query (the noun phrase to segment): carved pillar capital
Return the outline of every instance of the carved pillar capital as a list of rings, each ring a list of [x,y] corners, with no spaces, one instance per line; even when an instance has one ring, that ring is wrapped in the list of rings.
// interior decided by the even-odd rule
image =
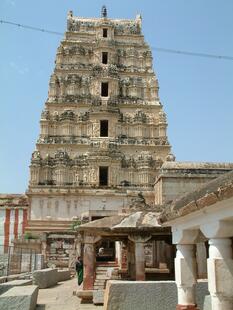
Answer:
[[[100,241],[101,239],[101,237],[94,234],[85,233],[84,235],[84,239],[82,240],[84,240],[84,244],[94,244]]]
[[[144,235],[134,234],[130,234],[129,236],[128,234],[128,239],[133,242],[136,243],[144,243],[150,240],[152,236],[148,234]]]
[[[199,233],[199,229],[183,229],[175,228],[177,229],[173,229],[172,232],[173,244],[188,244],[186,245],[194,244],[196,241],[198,237]]]

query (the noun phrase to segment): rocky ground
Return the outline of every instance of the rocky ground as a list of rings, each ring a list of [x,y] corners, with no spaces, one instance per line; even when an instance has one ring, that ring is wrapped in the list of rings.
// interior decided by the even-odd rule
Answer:
[[[95,306],[91,304],[80,304],[80,299],[74,295],[73,296],[73,291],[77,291],[77,279],[76,278],[62,282],[59,282],[56,286],[46,289],[40,289],[38,297],[36,310],[64,310],[103,310],[103,306]]]

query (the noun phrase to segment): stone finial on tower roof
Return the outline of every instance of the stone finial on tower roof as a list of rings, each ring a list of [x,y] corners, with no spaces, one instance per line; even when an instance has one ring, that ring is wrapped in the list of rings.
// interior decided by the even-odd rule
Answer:
[[[107,9],[105,5],[103,5],[101,11],[101,16],[102,18],[106,18],[107,16]]]
[[[67,17],[70,18],[74,17],[73,16],[73,11],[71,10],[69,11],[68,12]]]

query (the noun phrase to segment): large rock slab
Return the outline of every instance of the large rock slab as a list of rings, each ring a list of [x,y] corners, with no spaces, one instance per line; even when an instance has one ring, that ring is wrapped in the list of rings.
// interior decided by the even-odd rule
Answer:
[[[70,271],[69,269],[66,269],[62,270],[57,270],[57,281],[59,282],[69,280],[71,276]]]
[[[110,280],[108,281],[104,297],[104,310],[114,310],[118,309],[125,310],[145,310],[149,309],[158,310],[172,310],[176,309],[177,301],[177,289],[175,281],[118,281]],[[208,293],[207,286],[207,281],[202,281],[201,283],[197,283],[196,288],[196,293],[197,303],[200,310],[203,310],[205,297]]]
[[[104,302],[104,310],[114,310],[118,309],[125,310],[144,310],[148,309],[159,310],[172,310],[176,309],[177,301],[177,292],[176,285],[174,281],[160,281],[156,282],[148,281],[108,281],[105,293]]]
[[[3,310],[33,310],[36,308],[38,293],[38,286],[32,285],[28,286],[17,286],[10,289],[6,292],[4,294],[0,295],[0,309]]]
[[[33,273],[33,284],[38,285],[39,288],[48,288],[53,286],[57,284],[58,280],[57,282],[58,275],[57,277],[57,269],[48,268],[43,270],[35,271]]]
[[[30,285],[32,284],[32,280],[12,280],[14,281],[7,282],[0,284],[0,295],[4,293],[10,289],[16,286],[23,286]]]

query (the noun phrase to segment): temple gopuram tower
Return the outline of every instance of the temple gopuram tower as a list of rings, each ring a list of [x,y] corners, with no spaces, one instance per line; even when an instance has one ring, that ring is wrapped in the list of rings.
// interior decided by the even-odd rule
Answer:
[[[30,213],[28,230],[40,232],[47,231],[63,231],[70,226],[72,219],[85,217],[91,220],[116,214],[121,211],[141,192],[148,203],[154,201],[153,185],[160,167],[165,160],[172,160],[171,148],[166,135],[167,121],[158,93],[159,88],[157,78],[153,70],[151,49],[145,41],[142,33],[141,18],[140,14],[133,20],[107,18],[107,10],[103,8],[101,18],[85,18],[77,17],[70,11],[67,18],[67,31],[57,50],[55,67],[50,79],[48,97],[40,121],[40,133],[31,159],[29,188],[27,193],[30,199]]]

